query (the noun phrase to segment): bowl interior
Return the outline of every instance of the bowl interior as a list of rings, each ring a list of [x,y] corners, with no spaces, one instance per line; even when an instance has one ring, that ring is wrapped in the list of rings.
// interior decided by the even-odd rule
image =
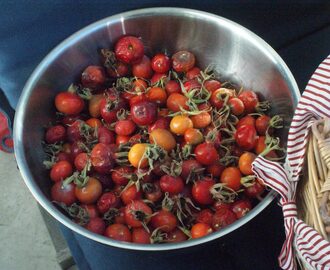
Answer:
[[[293,113],[299,94],[296,84],[290,72],[282,60],[266,43],[246,29],[232,22],[217,16],[193,10],[165,8],[156,8],[136,11],[125,13],[102,20],[78,32],[66,40],[52,51],[37,68],[24,88],[17,110],[14,129],[15,137],[15,151],[19,167],[28,186],[38,201],[55,217],[76,231],[96,240],[107,244],[139,249],[137,245],[122,244],[105,238],[101,236],[95,236],[71,222],[58,211],[48,200],[49,196],[50,184],[47,171],[43,167],[42,162],[45,158],[41,143],[43,139],[45,126],[52,121],[55,114],[54,97],[58,92],[66,90],[71,83],[77,80],[85,67],[92,64],[99,64],[98,49],[103,48],[111,48],[118,37],[128,34],[137,36],[142,38],[149,56],[157,52],[164,52],[171,54],[178,50],[185,49],[193,52],[196,56],[199,66],[204,68],[211,64],[222,80],[230,80],[244,87],[256,91],[261,96],[272,101],[274,113],[280,113],[285,115],[289,121]],[[264,208],[271,199],[267,203],[252,211],[250,215],[237,222],[234,226],[201,240],[174,246],[182,247],[204,242],[218,237],[229,232],[245,223]],[[157,249],[157,247],[141,247],[140,249]],[[286,130],[282,135],[286,138]]]

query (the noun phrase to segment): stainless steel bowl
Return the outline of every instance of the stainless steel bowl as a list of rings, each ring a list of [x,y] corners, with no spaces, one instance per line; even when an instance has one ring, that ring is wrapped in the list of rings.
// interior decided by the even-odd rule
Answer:
[[[191,50],[197,57],[199,66],[204,67],[211,63],[223,79],[229,79],[238,83],[246,88],[251,88],[262,96],[272,101],[275,113],[281,113],[291,117],[299,95],[298,87],[289,69],[277,53],[263,40],[245,28],[224,18],[200,11],[177,8],[152,8],[128,12],[109,17],[93,24],[72,35],[50,52],[34,71],[25,86],[17,107],[14,129],[14,137],[15,153],[18,165],[26,184],[38,202],[57,220],[74,231],[84,236],[104,244],[127,249],[156,251],[167,250],[189,247],[216,239],[230,233],[250,220],[263,210],[276,197],[272,191],[251,211],[244,217],[227,227],[206,237],[177,244],[147,245],[118,242],[105,237],[94,234],[73,222],[59,211],[49,200],[50,181],[48,175],[42,164],[45,157],[41,144],[44,134],[44,126],[51,121],[55,114],[54,97],[58,92],[67,89],[70,83],[76,80],[87,65],[98,63],[97,49],[111,46],[122,34],[129,34],[141,37],[147,49],[149,55],[160,51],[164,51],[170,54],[181,49]]]

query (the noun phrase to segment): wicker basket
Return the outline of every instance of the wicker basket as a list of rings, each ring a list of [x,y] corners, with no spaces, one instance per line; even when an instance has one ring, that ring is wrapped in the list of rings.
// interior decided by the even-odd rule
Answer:
[[[330,165],[330,119],[328,118],[327,118],[314,122],[311,128],[305,159],[306,161],[303,176],[297,187],[297,207],[298,217],[304,221],[308,225],[314,228],[324,239],[328,241],[328,234],[330,231],[330,219],[328,209],[330,202],[329,198],[330,190],[330,177],[329,173]],[[312,269],[306,261],[302,257],[298,249],[296,249],[297,253],[297,257],[301,266],[306,269]]]

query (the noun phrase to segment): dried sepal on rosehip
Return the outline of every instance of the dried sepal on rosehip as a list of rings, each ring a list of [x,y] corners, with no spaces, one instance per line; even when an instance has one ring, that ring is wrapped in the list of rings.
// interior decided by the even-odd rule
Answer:
[[[234,202],[234,201],[237,196],[239,194],[232,189],[228,187],[227,186],[226,184],[218,183],[211,187],[210,192],[215,200],[227,203],[231,203]]]
[[[129,66],[126,64],[116,59],[115,54],[114,52],[108,49],[101,49],[100,52],[103,64],[106,69],[109,76],[112,77],[120,77],[127,76],[129,72]]]
[[[142,201],[138,200],[133,200],[130,204],[126,205],[124,214],[125,218],[126,224],[134,228],[143,227],[147,230],[146,231],[150,232],[149,227],[148,229],[147,224],[150,220],[153,215],[152,210],[149,206]]]
[[[51,169],[52,167],[56,162],[56,158],[57,154],[61,152],[63,148],[63,143],[61,142],[57,143],[49,144],[45,142],[42,142],[43,149],[47,157],[46,156],[46,160],[43,161],[43,165],[47,168],[45,169]]]
[[[103,217],[104,221],[105,219],[106,225],[110,225],[115,223],[115,219],[119,214],[119,209],[115,208],[111,208],[106,212],[104,213]]]
[[[266,134],[265,140],[265,144],[266,146],[264,149],[259,155],[267,157],[270,160],[283,160],[284,156],[285,158],[286,150],[282,147],[280,145],[280,140],[277,136],[276,138],[269,136],[271,135]],[[274,152],[276,151],[281,153],[283,153],[279,156]],[[271,152],[274,155],[270,156]]]
[[[59,206],[72,218],[80,225],[84,226],[85,225],[89,222],[90,218],[90,217],[87,211],[82,207],[76,203],[74,203],[69,206],[66,205],[66,204],[54,201],[55,204]]]

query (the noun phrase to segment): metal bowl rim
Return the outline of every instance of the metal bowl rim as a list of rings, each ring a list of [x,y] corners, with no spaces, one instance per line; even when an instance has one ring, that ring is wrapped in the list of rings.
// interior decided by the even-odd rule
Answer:
[[[83,28],[70,36],[54,48],[40,63],[35,69],[25,85],[18,103],[14,123],[14,147],[17,163],[25,183],[34,197],[44,209],[57,220],[70,229],[88,238],[103,244],[125,249],[147,251],[157,251],[172,250],[191,247],[217,239],[237,229],[249,221],[257,215],[271,203],[276,196],[275,191],[270,191],[264,199],[244,217],[221,230],[213,233],[205,237],[174,244],[164,244],[158,245],[142,244],[138,244],[116,241],[106,237],[95,234],[80,226],[73,222],[56,208],[43,193],[33,179],[26,162],[21,140],[23,136],[22,131],[23,116],[29,96],[40,76],[47,68],[51,62],[59,56],[67,47],[78,41],[83,37],[104,27],[110,22],[144,16],[166,15],[177,16],[187,15],[209,20],[225,23],[247,35],[260,45],[264,49],[277,61],[288,77],[288,81],[292,84],[294,102],[297,102],[299,95],[299,90],[294,78],[286,64],[270,45],[251,31],[236,23],[220,16],[197,10],[182,8],[157,7],[141,9],[125,12],[102,19],[91,24]]]

